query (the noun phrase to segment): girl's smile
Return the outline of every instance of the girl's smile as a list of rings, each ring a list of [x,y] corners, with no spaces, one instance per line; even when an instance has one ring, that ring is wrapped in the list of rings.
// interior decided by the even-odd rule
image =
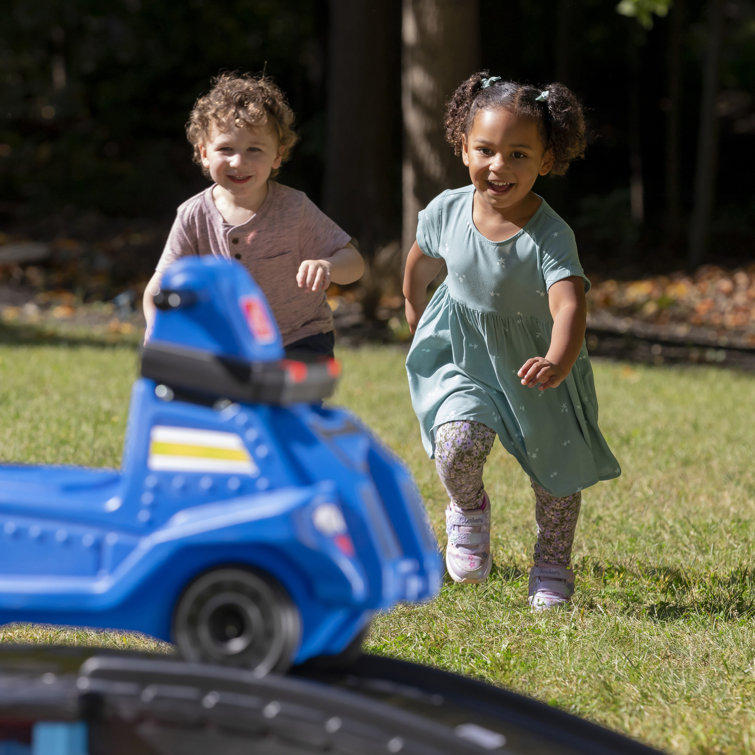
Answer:
[[[501,182],[489,181],[488,184],[492,192],[503,195],[510,191],[514,185],[513,183],[507,183]]]

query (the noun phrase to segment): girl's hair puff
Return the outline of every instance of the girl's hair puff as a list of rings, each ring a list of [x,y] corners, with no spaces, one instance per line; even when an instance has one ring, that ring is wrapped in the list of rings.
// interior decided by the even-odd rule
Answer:
[[[481,71],[474,74],[456,88],[447,105],[444,122],[446,139],[454,149],[455,154],[461,154],[463,137],[470,132],[475,117],[480,110],[492,108],[503,108],[525,118],[529,118],[536,122],[546,150],[552,150],[554,163],[550,173],[563,176],[573,160],[583,157],[586,145],[585,122],[582,106],[572,91],[562,84],[554,82],[541,88],[498,79],[490,80],[488,71]]]
[[[198,98],[191,112],[186,127],[187,138],[193,147],[193,161],[202,166],[200,146],[209,136],[213,127],[227,132],[233,127],[249,127],[269,125],[277,136],[282,155],[282,161],[287,160],[298,137],[293,128],[295,116],[281,89],[266,75],[255,76],[241,73],[223,72],[213,79],[210,91]],[[271,175],[275,176],[278,171],[274,170]]]

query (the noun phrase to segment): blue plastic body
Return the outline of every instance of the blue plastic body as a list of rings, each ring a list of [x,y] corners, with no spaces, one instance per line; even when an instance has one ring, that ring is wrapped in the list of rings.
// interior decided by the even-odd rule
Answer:
[[[142,375],[134,383],[121,470],[0,464],[0,623],[20,621],[138,631],[171,642],[173,613],[180,594],[199,574],[224,565],[246,567],[272,575],[291,596],[301,618],[301,639],[293,662],[341,652],[365,627],[374,613],[404,601],[425,601],[438,593],[444,569],[416,487],[405,466],[348,411],[324,405],[311,394],[327,393],[334,378],[333,364],[309,366],[284,360],[280,337],[263,295],[241,265],[206,256],[181,260],[167,271],[153,335],[142,355]]]

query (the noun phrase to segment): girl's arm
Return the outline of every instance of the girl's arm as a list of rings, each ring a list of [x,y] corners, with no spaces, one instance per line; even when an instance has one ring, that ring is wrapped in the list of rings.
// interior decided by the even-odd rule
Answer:
[[[314,292],[318,290],[325,290],[331,282],[342,285],[352,283],[359,279],[364,273],[365,265],[363,257],[353,245],[348,244],[326,259],[320,259],[304,260],[300,265],[296,278],[298,286]]]
[[[568,375],[580,353],[584,339],[586,326],[586,302],[584,286],[584,279],[578,276],[573,276],[557,282],[551,286],[548,293],[550,310],[553,318],[553,324],[550,347],[544,357],[533,357],[527,360],[517,373],[523,385],[530,387],[538,386],[541,390],[558,387]]]
[[[444,264],[443,259],[430,257],[424,254],[415,240],[408,254],[404,273],[403,292],[405,299],[405,311],[408,324],[412,335],[415,331],[419,320],[427,305],[427,288],[441,270]]]

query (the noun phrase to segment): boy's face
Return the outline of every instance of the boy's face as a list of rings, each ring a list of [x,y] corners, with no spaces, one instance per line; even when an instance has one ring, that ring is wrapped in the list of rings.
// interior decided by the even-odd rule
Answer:
[[[279,168],[282,160],[282,152],[276,135],[272,128],[266,125],[247,127],[232,127],[228,132],[213,126],[208,137],[200,146],[200,153],[203,166],[213,181],[232,195],[236,201],[253,200],[257,197],[265,195],[267,182],[273,170]]]

